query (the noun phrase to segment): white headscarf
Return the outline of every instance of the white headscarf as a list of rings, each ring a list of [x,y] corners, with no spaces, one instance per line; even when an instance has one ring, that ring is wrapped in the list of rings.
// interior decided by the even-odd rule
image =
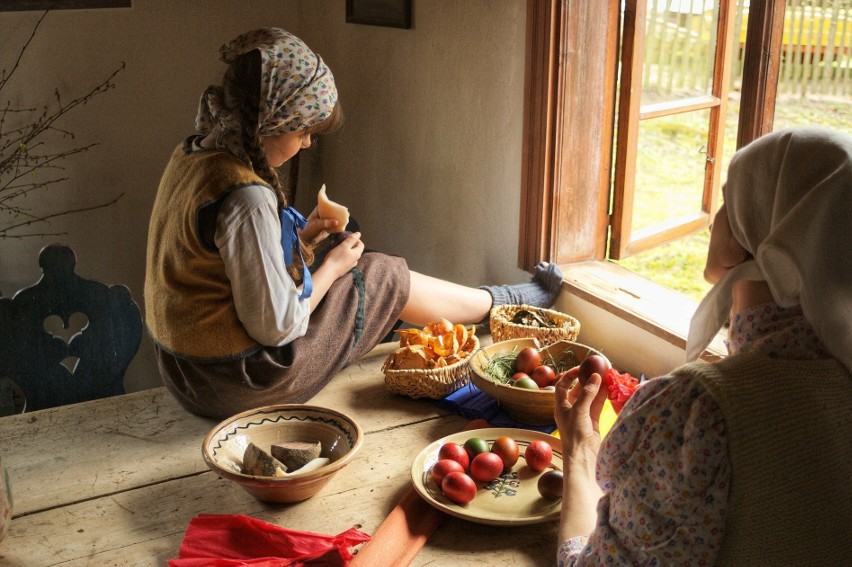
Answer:
[[[333,75],[324,61],[301,40],[288,32],[277,28],[261,28],[241,35],[219,48],[220,58],[225,63],[232,63],[238,56],[257,49],[261,56],[261,80],[258,122],[260,136],[297,132],[320,123],[330,115],[337,101],[337,92]],[[228,110],[222,103],[222,87],[210,85],[202,95],[196,120],[196,130],[203,135],[216,133],[216,146],[239,157],[248,163],[249,159],[243,148],[239,117]]]
[[[780,130],[761,137],[737,152],[730,163],[726,191],[726,205],[733,236],[753,257],[730,270],[710,291],[700,304],[692,320],[687,345],[687,360],[694,360],[701,354],[722,326],[731,309],[733,282],[740,280],[766,280],[777,304],[783,307],[801,305],[804,315],[830,353],[852,372],[852,136],[816,126]]]

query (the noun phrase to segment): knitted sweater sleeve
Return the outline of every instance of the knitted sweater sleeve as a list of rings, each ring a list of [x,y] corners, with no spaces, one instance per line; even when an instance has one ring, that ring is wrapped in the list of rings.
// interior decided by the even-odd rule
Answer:
[[[713,564],[722,539],[731,470],[727,452],[726,427],[717,403],[696,379],[688,376],[658,378],[648,382],[639,389],[623,409],[612,429],[603,441],[597,466],[598,481],[605,492],[597,507],[598,518],[595,530],[586,538],[575,538],[561,543],[558,553],[558,565],[630,565]]]

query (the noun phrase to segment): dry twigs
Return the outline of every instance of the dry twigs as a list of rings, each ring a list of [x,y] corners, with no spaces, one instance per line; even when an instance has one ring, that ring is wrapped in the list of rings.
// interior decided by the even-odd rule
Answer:
[[[58,233],[30,232],[26,230],[61,216],[108,207],[120,199],[124,193],[98,204],[71,209],[49,211],[45,213],[37,213],[27,199],[34,191],[47,190],[69,179],[58,172],[64,168],[60,165],[64,159],[86,151],[99,144],[93,143],[58,150],[57,140],[76,138],[73,133],[58,126],[57,121],[77,108],[90,102],[94,97],[115,87],[114,78],[125,67],[123,62],[115,71],[85,94],[64,103],[58,89],[54,90],[53,100],[44,104],[41,108],[18,108],[8,99],[0,110],[0,238],[18,238],[62,234]],[[4,68],[0,73],[0,95],[19,68],[26,52],[48,12],[46,10],[36,23],[28,39],[21,48],[13,65],[8,72]]]

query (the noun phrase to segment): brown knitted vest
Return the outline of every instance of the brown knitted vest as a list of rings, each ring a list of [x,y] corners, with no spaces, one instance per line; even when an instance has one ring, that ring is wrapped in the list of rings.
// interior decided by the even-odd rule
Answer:
[[[153,340],[169,351],[181,357],[197,360],[222,360],[245,356],[260,347],[247,333],[237,317],[230,282],[226,275],[223,262],[212,241],[218,205],[225,196],[234,189],[251,184],[267,185],[239,160],[226,152],[214,151],[188,152],[188,142],[176,148],[161,179],[151,216],[148,236],[145,291],[146,323]]]
[[[729,455],[732,468],[729,503],[722,547],[718,561],[719,565],[849,565],[852,528],[852,377],[837,360],[801,361],[779,360],[753,354],[740,354],[714,364],[688,364],[674,373],[696,375],[720,405],[728,431]]]

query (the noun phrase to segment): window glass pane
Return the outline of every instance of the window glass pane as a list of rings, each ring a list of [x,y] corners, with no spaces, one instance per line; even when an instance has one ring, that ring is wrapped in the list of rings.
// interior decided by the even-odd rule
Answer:
[[[648,0],[643,77],[642,105],[646,105],[685,98],[712,94],[713,77],[719,9],[718,0]]]
[[[709,229],[700,232],[664,245],[641,252],[619,262],[624,267],[657,283],[674,289],[691,297],[697,301],[702,299],[711,287],[702,277],[709,243]]]
[[[701,210],[705,174],[706,154],[710,109],[644,120],[640,122],[638,144],[633,210],[633,240],[639,239],[642,231],[675,221],[685,216],[699,214]]]
[[[852,0],[787,0],[783,33],[783,54],[779,71],[778,88],[773,129],[804,125],[821,125],[846,131],[852,123]]]

